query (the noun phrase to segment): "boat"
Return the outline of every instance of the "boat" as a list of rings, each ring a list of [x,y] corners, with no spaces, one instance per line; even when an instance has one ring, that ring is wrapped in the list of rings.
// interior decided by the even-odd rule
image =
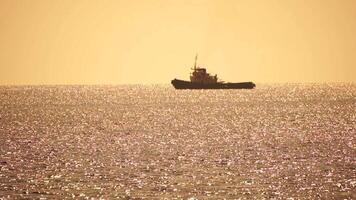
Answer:
[[[197,60],[198,56],[196,54],[194,66],[192,69],[193,71],[190,76],[190,81],[183,80],[177,79],[173,79],[171,82],[175,89],[252,89],[256,87],[256,85],[252,82],[241,82],[233,83],[221,81],[218,81],[218,79],[217,75],[212,76],[208,73],[207,72],[206,68],[202,68],[198,66],[197,65]]]

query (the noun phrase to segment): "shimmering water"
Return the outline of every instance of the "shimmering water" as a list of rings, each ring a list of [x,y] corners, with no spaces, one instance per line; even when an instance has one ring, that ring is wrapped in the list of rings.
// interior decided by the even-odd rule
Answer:
[[[182,91],[174,90],[170,85],[96,86],[36,86],[0,87],[0,199],[47,198],[51,199],[76,198],[119,198],[217,199],[355,199],[356,175],[356,84],[295,84],[267,85],[259,84],[255,90],[212,90]]]

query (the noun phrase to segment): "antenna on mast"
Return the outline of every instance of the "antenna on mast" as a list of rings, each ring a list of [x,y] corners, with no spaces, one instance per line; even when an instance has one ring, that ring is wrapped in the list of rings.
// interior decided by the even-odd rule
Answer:
[[[196,69],[197,61],[198,55],[199,54],[196,54],[194,68],[194,72]]]

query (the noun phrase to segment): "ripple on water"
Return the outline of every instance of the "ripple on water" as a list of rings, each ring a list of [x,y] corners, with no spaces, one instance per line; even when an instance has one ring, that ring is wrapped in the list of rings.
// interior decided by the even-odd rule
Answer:
[[[124,198],[146,197],[198,199],[213,198],[234,198],[253,199],[272,198],[295,199],[355,199],[356,173],[355,167],[356,99],[356,84],[294,84],[262,85],[253,90],[175,90],[169,85],[93,86],[38,86],[0,87],[0,152],[0,198],[111,198],[115,197]]]

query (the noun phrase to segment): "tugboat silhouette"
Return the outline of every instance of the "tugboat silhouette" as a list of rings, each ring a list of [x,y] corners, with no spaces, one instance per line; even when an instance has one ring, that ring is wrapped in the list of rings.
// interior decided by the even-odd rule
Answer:
[[[208,73],[207,74],[206,68],[203,68],[197,67],[197,60],[198,56],[196,54],[194,68],[192,69],[193,71],[190,77],[190,81],[181,80],[177,79],[173,79],[171,82],[175,89],[251,89],[255,88],[256,85],[252,82],[246,82],[230,83],[228,82],[226,83],[222,81],[218,81],[217,75],[213,76]]]

